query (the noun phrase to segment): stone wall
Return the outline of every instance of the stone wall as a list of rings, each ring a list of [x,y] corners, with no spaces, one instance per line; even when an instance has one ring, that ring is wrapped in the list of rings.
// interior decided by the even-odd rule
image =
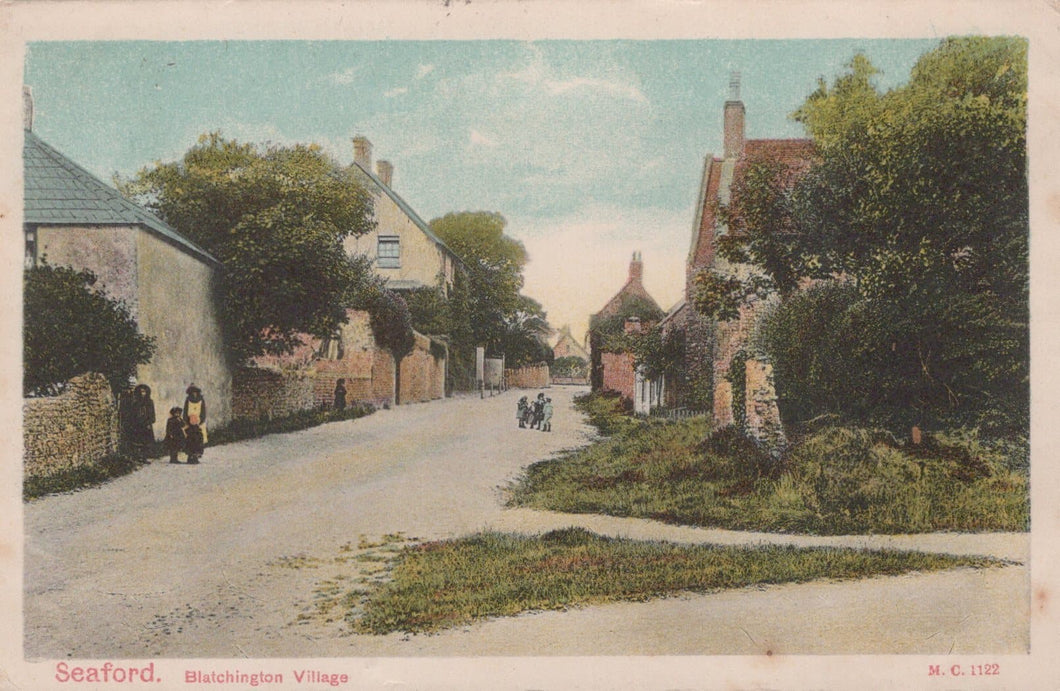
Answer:
[[[62,472],[92,466],[117,450],[118,430],[116,405],[108,382],[101,374],[91,373],[71,379],[60,396],[23,399],[23,414],[24,476],[29,477],[46,477]]]
[[[542,363],[516,368],[511,368],[505,369],[505,380],[508,388],[531,388],[536,389],[549,387],[551,382],[548,365]]]
[[[444,398],[445,370],[444,356],[436,356],[431,350],[429,338],[416,333],[416,343],[413,351],[401,361],[401,371],[400,400],[402,404],[434,400]]]
[[[774,382],[772,365],[761,358],[749,358],[745,364],[746,397],[745,401],[746,411],[746,433],[775,455],[782,453],[786,446],[786,438],[781,421]]]
[[[306,370],[278,370],[250,367],[238,369],[233,379],[232,411],[234,418],[252,420],[278,418],[317,407],[314,392],[314,382],[311,373]]]

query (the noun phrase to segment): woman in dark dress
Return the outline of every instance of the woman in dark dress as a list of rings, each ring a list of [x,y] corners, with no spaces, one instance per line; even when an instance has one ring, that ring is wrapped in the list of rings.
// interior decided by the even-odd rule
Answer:
[[[197,464],[204,451],[206,440],[206,404],[201,391],[198,387],[193,384],[186,389],[187,396],[183,409],[183,417],[186,427],[186,443],[185,450],[188,456],[187,464]]]
[[[129,440],[130,448],[136,459],[145,464],[154,441],[153,425],[155,421],[155,410],[150,387],[145,384],[140,384],[134,388],[128,412],[129,418]]]

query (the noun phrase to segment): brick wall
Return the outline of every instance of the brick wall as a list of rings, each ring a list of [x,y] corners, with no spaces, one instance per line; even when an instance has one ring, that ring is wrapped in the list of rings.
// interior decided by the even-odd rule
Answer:
[[[602,352],[601,357],[602,379],[602,390],[617,392],[624,398],[632,401],[634,396],[634,388],[635,380],[633,354],[627,353],[622,353]]]
[[[550,387],[550,378],[548,366],[544,363],[540,363],[535,365],[526,366],[518,368],[509,368],[505,370],[505,380],[509,388],[531,388],[536,389]]]
[[[116,451],[118,440],[117,411],[110,387],[103,375],[91,373],[70,379],[62,395],[54,397],[23,399],[23,414],[24,474],[28,477],[47,477],[61,472],[94,465]]]
[[[786,446],[786,439],[781,421],[774,382],[772,365],[762,359],[752,358],[747,360],[745,367],[746,387],[746,430],[749,436],[757,440],[772,453],[779,455]]]

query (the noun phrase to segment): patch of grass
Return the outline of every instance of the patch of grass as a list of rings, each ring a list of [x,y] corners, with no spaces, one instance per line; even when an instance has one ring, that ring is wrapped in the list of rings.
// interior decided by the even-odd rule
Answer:
[[[360,418],[370,414],[375,410],[373,406],[366,404],[357,404],[340,411],[329,409],[301,411],[283,417],[258,420],[236,420],[223,427],[209,429],[209,448],[272,434],[292,432],[331,422]],[[30,476],[25,478],[23,484],[23,500],[29,500],[52,494],[61,493],[98,485],[110,480],[130,473],[143,466],[137,461],[122,454],[116,454],[102,460],[96,465],[43,477]],[[148,454],[150,458],[158,459],[168,455],[161,442],[156,442]]]
[[[827,534],[950,531],[1026,531],[1029,527],[1029,495],[1024,446],[1016,442],[981,442],[969,432],[930,435],[918,448],[899,443],[887,432],[833,427],[818,430],[795,442],[783,458],[773,459],[730,428],[711,433],[703,417],[673,422],[649,420],[626,426],[610,438],[565,455],[530,466],[510,490],[510,505],[558,511],[649,518],[680,524],[736,529]]]
[[[586,415],[590,424],[597,428],[601,435],[609,436],[623,432],[637,425],[639,420],[631,416],[632,410],[619,395],[608,393],[589,393],[573,397],[574,407]]]
[[[553,610],[621,600],[641,601],[682,592],[706,592],[757,585],[802,582],[821,578],[848,579],[950,568],[999,566],[1006,562],[984,557],[967,557],[909,552],[775,546],[744,547],[678,544],[602,537],[582,529],[570,528],[535,537],[489,532],[454,540],[426,543],[401,551],[386,581],[372,586],[351,609],[346,618],[356,632],[376,634],[395,632],[430,632],[491,617],[508,616],[535,610]]]
[[[90,467],[83,467],[46,476],[26,476],[23,482],[23,500],[30,500],[51,494],[55,494],[98,485],[114,478],[129,474],[143,467],[141,463],[123,455],[115,454]]]

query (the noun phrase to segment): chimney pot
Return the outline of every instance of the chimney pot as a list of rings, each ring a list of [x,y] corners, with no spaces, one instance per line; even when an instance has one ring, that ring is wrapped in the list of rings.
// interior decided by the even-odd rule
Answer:
[[[384,185],[388,188],[392,186],[394,167],[389,161],[383,160],[379,160],[377,163],[377,176]]]
[[[371,142],[365,137],[360,136],[353,138],[354,154],[354,161],[367,171],[371,172],[372,148]]]
[[[633,252],[633,258],[630,264],[629,271],[629,282],[634,282],[639,283],[642,281],[643,271],[643,264],[640,252]]]
[[[745,136],[745,106],[739,98],[740,84],[740,76],[738,72],[733,72],[730,81],[730,100],[725,101],[723,126],[724,134],[724,159],[731,159],[737,158],[743,154]]]
[[[23,85],[23,121],[24,129],[32,132],[34,112],[34,105],[31,87]]]

